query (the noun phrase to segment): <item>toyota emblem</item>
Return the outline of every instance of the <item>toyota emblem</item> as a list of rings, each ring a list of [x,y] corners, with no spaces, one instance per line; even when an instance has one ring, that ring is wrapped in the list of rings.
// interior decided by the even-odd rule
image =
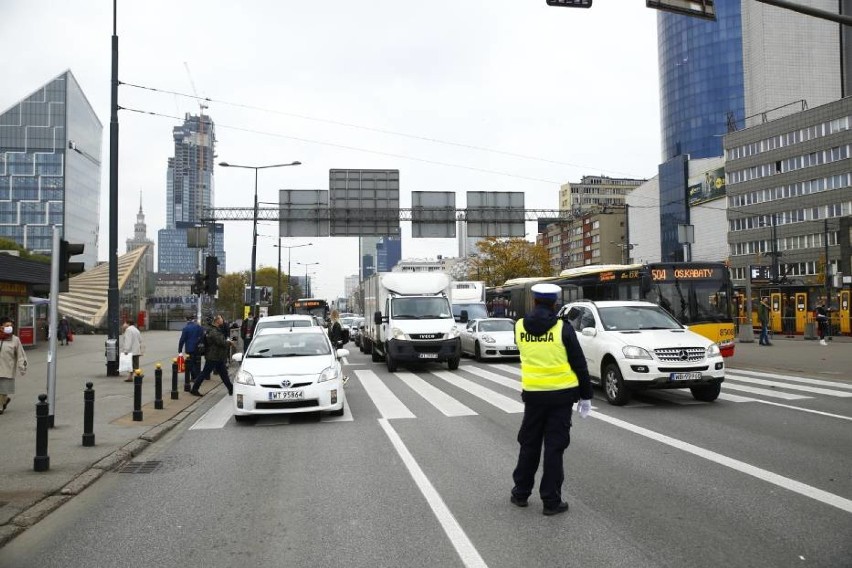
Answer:
[[[289,388],[291,384],[291,381],[289,380],[283,380],[281,384],[283,388]]]

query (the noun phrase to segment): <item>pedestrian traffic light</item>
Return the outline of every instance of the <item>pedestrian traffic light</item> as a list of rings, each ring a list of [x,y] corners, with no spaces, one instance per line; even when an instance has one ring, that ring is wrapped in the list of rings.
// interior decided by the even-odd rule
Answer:
[[[206,256],[205,262],[204,290],[208,295],[212,296],[216,294],[218,289],[217,279],[218,281],[218,258],[214,256]]]
[[[69,258],[84,253],[85,244],[72,244],[63,239],[60,240],[59,263],[59,292],[69,292],[68,280],[75,275],[84,272],[85,268],[83,262],[71,262]]]
[[[205,287],[204,278],[201,272],[196,272],[194,276],[194,281],[191,290],[192,294],[200,296],[205,291]]]

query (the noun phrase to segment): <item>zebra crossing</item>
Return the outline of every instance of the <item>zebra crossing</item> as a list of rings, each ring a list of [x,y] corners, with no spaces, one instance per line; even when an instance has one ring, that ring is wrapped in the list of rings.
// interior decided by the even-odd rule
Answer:
[[[448,371],[439,367],[389,373],[380,365],[354,365],[348,371],[350,375],[349,390],[357,381],[382,419],[416,419],[417,415],[400,397],[400,388],[407,389],[447,418],[475,416],[493,409],[509,414],[519,414],[524,411],[519,395],[521,389],[519,365],[500,363],[493,364],[464,361],[457,371]],[[817,397],[852,398],[852,384],[788,375],[779,375],[750,370],[728,369],[719,399],[735,403],[758,402],[787,406],[783,403],[812,399]],[[634,398],[625,409],[653,406],[661,402],[682,405],[703,405],[708,404],[694,400],[688,389],[652,390],[652,396]],[[230,421],[230,398],[225,398],[207,412],[190,428],[198,430],[222,428]],[[322,416],[321,422],[347,422],[357,419],[347,403],[342,417]],[[264,418],[263,425],[287,424],[299,419],[288,414]],[[464,403],[457,398],[456,391],[463,391],[468,396]],[[851,421],[852,417],[830,415]],[[477,408],[472,407],[475,400]]]

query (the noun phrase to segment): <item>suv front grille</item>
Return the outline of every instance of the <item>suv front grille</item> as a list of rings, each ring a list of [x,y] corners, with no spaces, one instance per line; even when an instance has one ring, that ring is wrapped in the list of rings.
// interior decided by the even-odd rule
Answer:
[[[667,348],[655,349],[654,352],[660,361],[669,362],[694,362],[703,360],[705,358],[706,350],[700,347],[686,347],[684,348]]]

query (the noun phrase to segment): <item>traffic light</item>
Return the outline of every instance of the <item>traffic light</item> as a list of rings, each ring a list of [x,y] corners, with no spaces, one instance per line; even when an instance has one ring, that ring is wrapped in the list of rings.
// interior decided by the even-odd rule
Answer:
[[[84,262],[71,262],[70,257],[84,253],[85,244],[72,244],[64,240],[60,240],[59,263],[59,292],[69,292],[68,280],[75,275],[84,272]]]
[[[218,258],[214,256],[207,256],[205,260],[204,290],[208,295],[213,296],[217,293],[218,287],[217,278],[218,280]]]
[[[204,278],[200,271],[195,273],[194,278],[194,282],[191,290],[192,294],[200,296],[205,290]]]
[[[593,0],[547,0],[547,5],[551,6],[566,7],[591,8]]]

